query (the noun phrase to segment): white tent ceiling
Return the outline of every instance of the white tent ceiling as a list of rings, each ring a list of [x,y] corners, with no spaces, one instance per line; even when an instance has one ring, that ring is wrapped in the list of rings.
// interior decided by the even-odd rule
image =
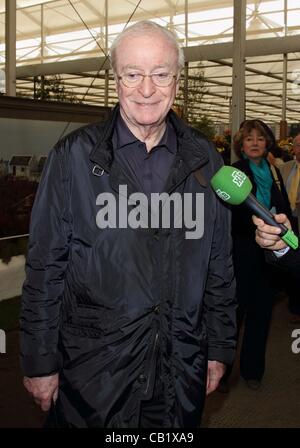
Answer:
[[[17,0],[17,60],[18,68],[40,64],[87,60],[102,57],[106,52],[106,42],[109,47],[116,34],[120,32],[126,24],[142,19],[152,19],[163,25],[175,30],[182,44],[188,47],[232,42],[233,34],[233,0],[188,0],[188,36],[185,35],[185,0],[72,0]],[[247,40],[272,38],[299,35],[299,50],[288,54],[288,65],[287,118],[289,122],[299,122],[300,100],[300,0],[247,0]],[[246,109],[248,117],[261,117],[270,122],[279,122],[281,118],[282,100],[283,54],[272,54],[263,56],[249,56],[246,60]],[[205,93],[200,104],[195,106],[199,112],[207,115],[217,122],[229,123],[230,117],[230,106],[232,75],[231,60],[225,55],[216,59],[213,50],[210,57],[200,62],[205,80]],[[104,104],[104,70],[83,70],[81,65],[80,70],[62,73],[60,75],[66,89],[89,104]],[[0,0],[0,69],[5,60],[5,0]],[[32,95],[33,86],[32,77],[23,77],[17,81],[18,92],[28,96]],[[109,106],[116,101],[112,76],[110,76]],[[190,75],[195,75],[193,68],[198,63],[192,62],[190,66]],[[106,3],[107,7],[108,34],[106,37]],[[285,3],[288,7],[286,14],[284,8]]]

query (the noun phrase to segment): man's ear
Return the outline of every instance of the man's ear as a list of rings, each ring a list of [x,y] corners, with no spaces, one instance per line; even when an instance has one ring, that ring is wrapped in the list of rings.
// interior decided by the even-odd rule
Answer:
[[[113,75],[114,78],[116,91],[118,91],[119,84],[119,80],[116,74],[114,72]]]

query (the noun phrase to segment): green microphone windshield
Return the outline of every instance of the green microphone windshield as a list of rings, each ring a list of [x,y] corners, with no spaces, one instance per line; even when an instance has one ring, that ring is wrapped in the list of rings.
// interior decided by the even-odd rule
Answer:
[[[241,171],[231,166],[222,166],[212,178],[211,183],[212,187],[217,195],[224,201],[230,204],[234,205],[238,205],[245,201],[252,189],[252,184],[249,178]]]

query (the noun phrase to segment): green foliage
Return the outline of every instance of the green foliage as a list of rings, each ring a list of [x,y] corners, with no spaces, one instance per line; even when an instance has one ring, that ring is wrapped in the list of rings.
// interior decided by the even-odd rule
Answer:
[[[216,132],[214,125],[214,123],[207,117],[203,115],[199,118],[195,117],[194,121],[192,121],[191,125],[195,128],[202,132],[207,138],[212,139],[213,139],[214,136]]]
[[[203,96],[208,92],[206,85],[206,80],[204,76],[204,69],[201,62],[194,68],[189,70],[188,85],[187,92],[185,92],[185,86],[184,79],[181,80],[180,88],[177,97],[176,106],[182,110],[186,116],[183,117],[186,121],[193,124],[198,122],[202,122],[203,118],[201,113],[199,113]],[[188,102],[185,104],[186,97]]]
[[[59,75],[47,76],[35,77],[34,84],[34,99],[43,100],[51,100],[61,102],[73,103],[77,102],[76,96],[71,92],[66,90],[65,86],[62,81],[62,79]]]

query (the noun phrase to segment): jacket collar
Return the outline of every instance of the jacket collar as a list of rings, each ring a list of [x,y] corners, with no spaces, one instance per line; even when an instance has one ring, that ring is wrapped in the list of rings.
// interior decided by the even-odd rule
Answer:
[[[178,149],[175,162],[167,182],[166,191],[171,191],[191,173],[207,163],[209,159],[208,154],[209,148],[205,139],[201,142],[202,139],[189,127],[172,111],[169,111],[168,116],[175,130],[178,143]],[[117,118],[119,111],[119,104],[113,110],[110,119],[105,123],[100,137],[90,154],[90,160],[98,165],[102,169],[107,172],[111,171],[113,160],[113,152],[112,137]]]
[[[91,161],[97,164],[102,169],[107,172],[109,172],[113,161],[113,154],[112,137],[118,113],[119,113],[119,104],[113,110],[111,116],[107,122],[105,122],[102,131],[98,140],[91,152],[89,157]]]

